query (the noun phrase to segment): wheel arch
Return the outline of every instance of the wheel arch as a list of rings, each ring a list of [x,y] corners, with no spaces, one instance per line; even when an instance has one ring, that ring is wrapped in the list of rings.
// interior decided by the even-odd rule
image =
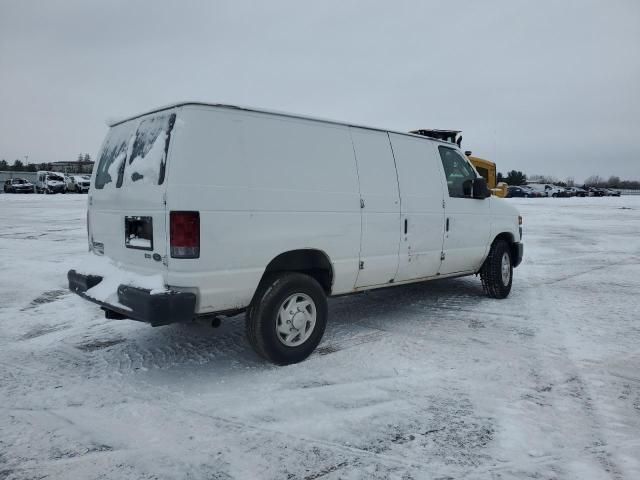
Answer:
[[[511,261],[513,266],[516,267],[516,264],[518,256],[518,252],[515,237],[512,232],[502,232],[497,234],[492,242],[491,247],[500,240],[506,241],[510,248],[511,254]]]
[[[281,272],[297,272],[307,274],[316,280],[320,284],[327,295],[331,294],[334,277],[333,267],[329,257],[324,251],[317,249],[298,249],[281,253],[272,259],[267,265],[264,271],[259,284],[258,290],[261,289],[266,279],[274,274]]]

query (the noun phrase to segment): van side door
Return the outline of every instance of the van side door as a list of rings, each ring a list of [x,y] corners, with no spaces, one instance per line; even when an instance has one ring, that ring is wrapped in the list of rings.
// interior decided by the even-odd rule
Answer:
[[[401,212],[399,264],[396,282],[436,276],[440,268],[444,228],[444,195],[441,168],[437,154],[429,140],[405,135],[389,133],[397,170],[401,200]]]
[[[438,145],[437,150],[440,157],[448,194],[445,200],[445,231],[443,249],[443,258],[440,273],[444,275],[473,271],[477,271],[480,267],[489,246],[491,227],[491,197],[483,199],[472,198],[469,183],[479,176],[466,158],[456,148],[443,145]]]
[[[394,280],[398,266],[398,251],[400,239],[400,201],[396,169],[389,138],[386,132],[351,127],[350,130],[357,164],[361,202],[361,228],[360,267],[356,281],[356,288],[384,284]]]

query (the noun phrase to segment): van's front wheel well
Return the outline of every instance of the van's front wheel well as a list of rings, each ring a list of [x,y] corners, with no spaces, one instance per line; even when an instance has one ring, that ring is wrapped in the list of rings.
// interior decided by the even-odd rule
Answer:
[[[514,268],[517,261],[518,255],[517,245],[514,237],[511,233],[503,232],[496,236],[492,243],[492,247],[501,240],[506,241],[510,248],[511,257]]]

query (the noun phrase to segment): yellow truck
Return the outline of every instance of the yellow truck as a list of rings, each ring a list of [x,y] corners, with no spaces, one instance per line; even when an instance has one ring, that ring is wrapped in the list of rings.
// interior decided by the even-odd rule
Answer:
[[[474,166],[479,174],[485,178],[488,186],[494,195],[505,198],[507,190],[508,185],[504,182],[497,182],[497,173],[496,164],[492,161],[473,156],[471,156],[471,151],[464,152],[468,157],[470,161]]]
[[[472,151],[465,151],[465,153],[479,174],[484,177],[489,188],[495,196],[502,197],[506,197],[508,184],[503,182],[497,183],[497,173],[496,164],[489,160],[477,157],[471,155]],[[461,131],[448,130],[422,129],[409,132],[411,133],[421,135],[446,141],[457,144],[460,148],[462,138]]]

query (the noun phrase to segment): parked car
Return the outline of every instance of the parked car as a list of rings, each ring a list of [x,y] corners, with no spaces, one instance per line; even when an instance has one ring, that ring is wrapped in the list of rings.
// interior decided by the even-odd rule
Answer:
[[[55,172],[37,171],[36,190],[39,193],[44,193],[48,194],[55,193],[66,193],[66,186],[63,174]]]
[[[584,197],[585,197],[589,196],[587,191],[581,188],[577,187],[567,187],[567,189],[570,193],[571,196]]]
[[[71,192],[80,193],[86,193],[89,191],[90,181],[90,177],[86,176],[76,175],[66,175],[65,178],[66,187],[67,191]]]
[[[542,184],[532,183],[527,186],[538,192],[543,196],[548,197],[556,197],[567,196],[565,191],[561,188],[553,185],[547,184]]]
[[[30,182],[22,178],[13,178],[5,181],[4,184],[3,189],[5,193],[34,193],[34,185]]]
[[[95,258],[68,272],[69,289],[100,305],[109,318],[128,318],[160,325],[246,312],[246,331],[249,342],[261,356],[279,365],[303,361],[319,344],[328,318],[327,297],[434,279],[479,274],[488,297],[506,298],[512,286],[512,269],[522,261],[521,220],[516,209],[503,199],[492,197],[486,183],[457,145],[427,137],[245,108],[197,103],[181,103],[112,124],[93,172],[88,208],[88,241]]]
[[[609,188],[604,189],[606,190],[608,196],[621,196],[621,192],[620,191]]]
[[[519,187],[528,193],[530,197],[537,198],[545,196],[541,192],[534,190],[534,189],[527,185],[521,185]]]
[[[607,194],[604,189],[595,187],[587,187],[587,191],[589,192],[589,196],[593,196],[600,197],[606,196]]]
[[[508,187],[507,198],[523,197],[527,198],[531,196],[531,192],[529,190],[522,188],[518,186],[510,186]]]

